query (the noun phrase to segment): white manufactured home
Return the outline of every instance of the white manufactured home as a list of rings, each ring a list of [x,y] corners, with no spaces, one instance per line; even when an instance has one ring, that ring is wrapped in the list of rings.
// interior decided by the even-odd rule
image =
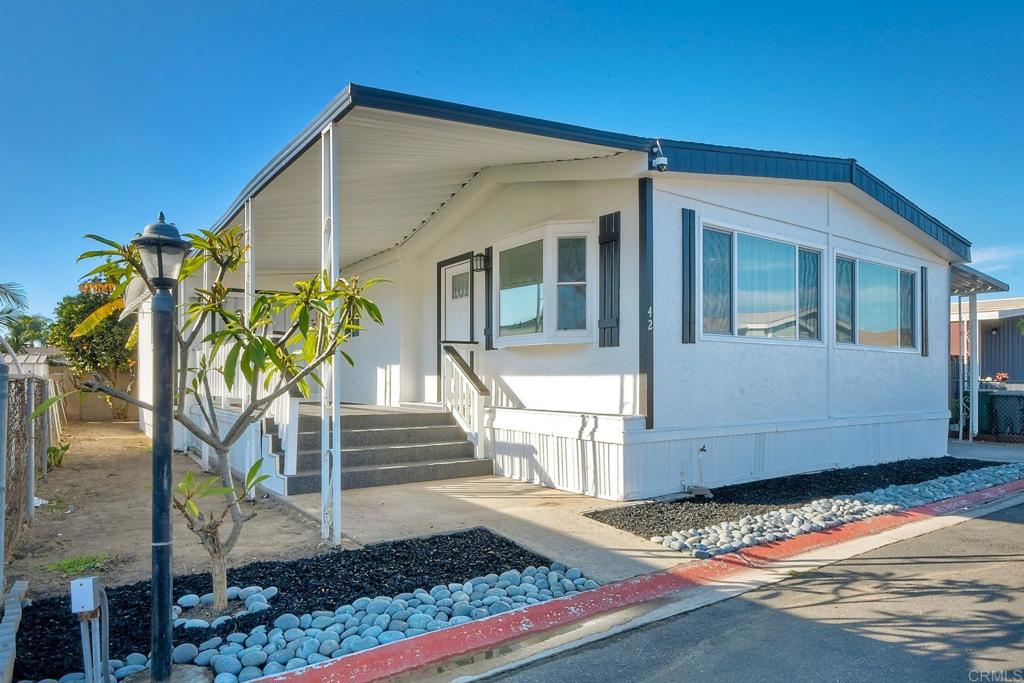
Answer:
[[[320,396],[282,398],[237,448],[238,467],[263,456],[268,488],[286,494],[488,473],[614,500],[635,499],[794,473],[947,453],[948,301],[955,281],[983,292],[989,280],[968,268],[970,243],[850,159],[762,151],[616,134],[358,86],[350,85],[252,179],[213,228],[241,225],[252,248],[250,261],[234,283],[240,309],[260,290],[282,290],[322,269],[390,280],[372,291],[386,324],[370,325],[346,346],[357,366],[337,364]],[[225,419],[244,402],[249,389],[219,387]],[[204,279],[199,273],[184,284],[183,298]],[[144,337],[140,344],[142,377],[149,359]],[[182,434],[180,445],[200,447]]]

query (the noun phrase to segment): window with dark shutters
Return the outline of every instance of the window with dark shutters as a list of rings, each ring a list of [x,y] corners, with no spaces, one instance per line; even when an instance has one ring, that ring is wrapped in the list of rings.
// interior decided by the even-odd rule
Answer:
[[[599,220],[599,290],[600,306],[599,329],[599,347],[619,347],[620,251],[620,233],[621,215],[619,211],[601,216]]]
[[[696,343],[696,212],[691,209],[682,209],[682,289],[681,293],[682,305],[682,344]]]
[[[928,268],[922,265],[920,279],[920,344],[921,356],[929,356],[928,343]]]

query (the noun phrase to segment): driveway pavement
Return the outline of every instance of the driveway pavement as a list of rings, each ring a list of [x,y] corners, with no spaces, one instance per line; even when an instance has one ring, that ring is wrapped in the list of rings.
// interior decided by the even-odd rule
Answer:
[[[1003,462],[1024,462],[1024,444],[1018,444],[996,443],[980,441],[962,441],[951,438],[948,442],[948,454],[953,457],[970,458],[982,460],[989,460]]]
[[[493,680],[521,683],[557,681],[681,681],[685,680],[799,682],[928,681],[932,683],[1024,679],[1024,511],[1021,505],[880,549],[717,604],[608,639]]]

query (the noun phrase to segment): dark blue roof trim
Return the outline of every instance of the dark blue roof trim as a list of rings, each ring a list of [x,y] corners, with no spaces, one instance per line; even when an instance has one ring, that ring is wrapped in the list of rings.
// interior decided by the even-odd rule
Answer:
[[[850,166],[853,160],[847,159],[765,151],[743,148],[671,141],[662,141],[662,148],[669,161],[668,171],[699,173],[842,182],[851,180]]]
[[[854,161],[852,184],[897,214],[916,226],[951,250],[969,261],[971,257],[970,242],[923,210],[858,164]]]
[[[647,151],[651,149],[652,139],[610,132],[443,101],[358,85],[352,83],[349,88],[354,106],[380,109],[475,125],[628,150]]]
[[[970,242],[946,226],[858,164],[855,159],[806,155],[675,141],[661,141],[662,149],[669,161],[668,171],[789,179],[808,181],[841,182],[850,183],[966,260],[970,260]]]
[[[222,229],[239,212],[247,199],[255,195],[320,138],[320,133],[329,122],[339,120],[356,106],[397,112],[620,149],[652,152],[654,139],[598,130],[358,85],[350,84],[250,180],[222,216],[213,224],[213,229]],[[662,141],[662,148],[669,161],[669,171],[835,182],[849,182],[965,259],[970,260],[970,242],[924,211],[850,159],[788,153],[678,141]]]

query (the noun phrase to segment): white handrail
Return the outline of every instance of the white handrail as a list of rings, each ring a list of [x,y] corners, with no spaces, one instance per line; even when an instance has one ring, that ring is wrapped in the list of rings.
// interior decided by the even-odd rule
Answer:
[[[486,434],[486,418],[490,403],[490,393],[479,377],[452,344],[442,344],[441,383],[442,389],[441,393],[442,409],[450,411],[458,424],[466,433],[469,440],[474,444],[476,457],[487,457],[488,449]]]

